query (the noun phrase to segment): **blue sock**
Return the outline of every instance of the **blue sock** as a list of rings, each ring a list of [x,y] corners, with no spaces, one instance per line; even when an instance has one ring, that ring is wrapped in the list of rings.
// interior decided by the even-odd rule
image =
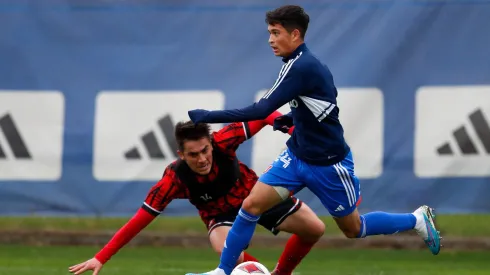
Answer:
[[[409,230],[414,228],[416,223],[416,219],[414,215],[410,213],[404,214],[395,214],[383,212],[372,212],[361,216],[361,229],[358,238],[363,238],[371,235],[392,234]]]
[[[244,210],[240,209],[239,213],[230,230],[226,239],[225,246],[222,251],[220,263],[219,268],[223,269],[226,274],[230,274],[236,265],[238,259],[241,253],[245,248],[249,244],[255,230],[255,228],[260,216],[256,216],[248,213]]]

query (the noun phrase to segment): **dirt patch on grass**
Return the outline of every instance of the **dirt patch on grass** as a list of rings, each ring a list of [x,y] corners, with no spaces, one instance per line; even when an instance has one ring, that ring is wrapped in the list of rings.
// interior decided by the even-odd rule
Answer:
[[[22,231],[0,231],[0,244],[17,244],[43,246],[52,245],[87,245],[102,246],[113,236],[114,232],[97,232],[33,231],[26,230]],[[348,239],[342,236],[326,236],[322,238],[316,246],[316,248],[326,248],[377,249],[409,249],[413,250],[422,249],[427,249],[423,241],[417,236],[410,234],[405,234],[401,235],[376,236],[358,240]],[[193,235],[187,234],[165,234],[147,233],[143,232],[130,242],[128,245],[133,246],[155,246],[200,247],[209,247],[209,242],[206,234],[197,234]],[[490,250],[490,238],[486,237],[465,238],[461,237],[447,237],[442,242],[445,250]],[[278,236],[274,236],[266,234],[256,234],[253,239],[251,245],[255,247],[283,247],[290,234],[282,234]]]

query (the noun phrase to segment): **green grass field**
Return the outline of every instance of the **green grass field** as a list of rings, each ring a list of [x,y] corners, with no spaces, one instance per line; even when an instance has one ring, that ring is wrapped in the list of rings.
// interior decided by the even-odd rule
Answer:
[[[0,229],[5,230],[21,230],[25,229],[34,230],[75,230],[79,231],[102,230],[116,230],[128,221],[128,217],[124,218],[67,218],[45,217],[0,217]],[[470,236],[474,237],[481,236],[490,236],[490,215],[438,215],[436,221],[437,224],[444,236]],[[169,217],[162,215],[144,230],[150,232],[175,233],[206,233],[204,225],[198,217]],[[321,217],[326,225],[326,235],[335,235],[341,233],[330,217]],[[262,228],[257,226],[257,232],[262,233],[266,231]]]
[[[300,275],[321,275],[325,274],[354,275],[485,275],[490,274],[490,251],[464,252],[443,250],[439,256],[434,256],[427,250],[415,251],[393,250],[352,250],[314,249],[295,272]],[[211,270],[218,262],[218,257],[209,249],[183,248],[133,247],[125,247],[103,269],[101,275],[120,275],[124,274],[139,275],[183,275],[188,272]],[[92,257],[101,247],[51,247],[46,247],[11,245],[0,245],[0,275],[46,275],[69,274],[67,267]],[[35,217],[10,218],[2,217],[0,221],[0,230],[52,230],[75,231],[115,231],[126,222],[129,218],[57,218]],[[445,236],[490,236],[490,215],[440,215],[437,220],[438,226]],[[207,233],[202,223],[197,217],[169,217],[161,216],[144,231],[168,233]],[[248,250],[271,270],[282,251],[279,249],[266,249],[252,247]],[[335,235],[341,233],[327,216],[324,220],[327,225],[327,235]],[[265,232],[259,226],[258,233]]]
[[[367,251],[341,250],[313,250],[297,270],[296,274],[305,275],[326,275],[330,274],[347,275],[475,275],[490,275],[490,253],[486,252],[445,252],[437,256],[432,256],[429,251],[401,251],[371,250]],[[106,264],[101,273],[107,275],[120,275],[124,274],[139,275],[181,275],[193,271],[204,271],[214,268],[219,258],[208,249],[132,248],[128,247],[115,256]],[[69,274],[67,270],[70,265],[75,264],[92,256],[98,248],[92,247],[36,247],[14,246],[0,246],[0,274],[11,275],[46,275]],[[274,249],[249,249],[257,258],[271,270],[280,254],[280,250]]]

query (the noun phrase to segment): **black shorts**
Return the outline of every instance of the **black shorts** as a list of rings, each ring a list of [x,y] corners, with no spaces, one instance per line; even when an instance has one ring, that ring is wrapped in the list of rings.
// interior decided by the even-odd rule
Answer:
[[[302,203],[298,198],[290,197],[274,207],[262,214],[258,222],[261,226],[273,233],[275,236],[280,232],[277,228],[286,218],[294,213],[300,209]],[[220,215],[213,218],[208,227],[208,235],[216,228],[222,226],[232,226],[235,219],[238,214],[239,208],[235,211],[231,212]]]

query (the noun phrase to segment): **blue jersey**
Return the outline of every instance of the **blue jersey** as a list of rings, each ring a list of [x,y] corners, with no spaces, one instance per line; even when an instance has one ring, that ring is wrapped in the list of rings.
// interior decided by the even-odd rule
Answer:
[[[330,70],[315,57],[303,42],[289,57],[283,58],[284,63],[274,84],[268,92],[257,102],[250,106],[240,109],[217,111],[209,111],[198,122],[221,123],[263,119],[289,101],[291,111],[288,115],[292,116],[295,127],[293,134],[287,142],[287,146],[296,157],[310,164],[328,166],[342,161],[351,150],[345,141],[343,128],[339,120],[339,110],[336,99],[337,91]]]

